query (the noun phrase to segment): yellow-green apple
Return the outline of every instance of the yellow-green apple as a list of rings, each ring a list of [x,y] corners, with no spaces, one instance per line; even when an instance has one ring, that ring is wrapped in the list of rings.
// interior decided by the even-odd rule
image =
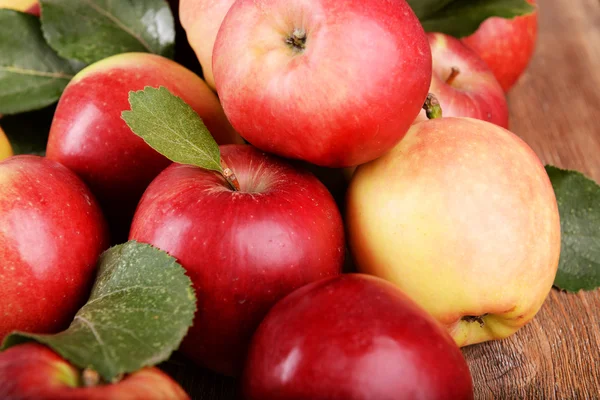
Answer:
[[[441,325],[394,285],[376,277],[360,274],[345,274],[340,276],[315,282],[298,289],[279,302],[270,310],[253,337],[244,370],[242,388],[244,400],[259,400],[326,399],[331,400],[473,399],[473,385],[468,366],[459,349]]]
[[[405,0],[370,0],[367,7],[364,1],[307,0],[238,0],[231,7],[219,30],[213,52],[213,71],[216,87],[226,114],[234,127],[248,142],[265,151],[327,167],[342,167],[358,165],[380,156],[401,139],[422,108],[431,80],[431,52],[422,26]]]
[[[40,8],[39,4],[37,0],[0,0],[0,8],[6,8],[15,10],[29,13],[39,17],[40,14]]]
[[[217,33],[226,14],[235,0],[180,0],[179,11],[180,21],[185,31],[189,43],[194,50],[201,65],[204,78],[209,86],[215,90],[215,85],[212,70],[212,55]]]
[[[17,155],[0,162],[0,300],[0,343],[8,332],[15,330],[39,333],[54,333],[67,327],[77,311],[86,301],[95,276],[97,258],[108,245],[107,227],[99,207],[90,191],[74,173],[58,163],[43,157],[28,155]]]
[[[201,65],[194,51],[186,37],[186,32],[181,23],[181,18],[179,13],[180,1],[178,0],[168,0],[171,9],[175,20],[175,36],[177,39],[175,42],[175,51],[174,60],[200,76],[203,76]]]
[[[169,160],[157,152],[131,131],[121,116],[121,112],[129,108],[128,98],[129,91],[142,89],[147,86],[164,86],[191,106],[203,120],[218,143],[242,142],[240,138],[228,122],[216,96],[199,77],[180,65],[164,57],[147,53],[124,53],[104,59],[80,71],[66,87],[57,106],[50,131],[47,147],[47,157],[60,162],[79,175],[89,186],[98,199],[109,223],[114,242],[120,242],[126,239],[135,208],[144,190],[154,177],[170,164]]]
[[[13,151],[11,145],[2,128],[0,128],[0,160],[6,159],[7,158],[13,155]]]
[[[429,33],[428,36],[431,47],[433,63],[433,69],[431,85],[428,91],[435,95],[441,106],[444,117],[471,117],[494,123],[508,129],[509,119],[509,111],[504,91],[484,61],[479,58],[476,54],[457,39],[441,33]],[[427,119],[424,109],[419,115],[416,121],[422,121]]]
[[[192,281],[198,297],[198,306],[193,325],[182,343],[181,352],[200,365],[228,375],[239,374],[251,335],[271,306],[282,297],[304,284],[340,273],[344,259],[345,240],[341,216],[330,193],[315,176],[276,157],[261,152],[249,145],[220,146],[222,158],[237,176],[241,189],[234,192],[221,175],[193,166],[173,164],[166,169],[151,183],[141,199],[132,224],[130,239],[151,244],[167,252],[181,263]]]
[[[534,53],[537,37],[538,15],[536,0],[526,0],[536,6],[536,10],[532,13],[510,19],[492,17],[483,22],[476,32],[469,36],[462,39],[464,43],[474,50],[488,65],[505,91],[509,91],[526,69]]]
[[[350,247],[359,271],[373,274],[392,281],[441,322],[461,346],[509,336],[531,320],[539,310],[551,288],[557,271],[560,249],[560,221],[554,191],[542,164],[530,147],[517,136],[505,129],[481,120],[449,117],[414,124],[403,140],[391,151],[377,160],[357,168],[349,187],[346,219]]]
[[[163,372],[156,368],[145,368],[126,376],[116,384],[100,384],[92,386],[86,386],[81,371],[73,366],[47,347],[34,343],[27,343],[7,349],[0,354],[0,398],[14,400],[53,400],[57,399],[68,400],[186,400],[190,398],[181,387]]]

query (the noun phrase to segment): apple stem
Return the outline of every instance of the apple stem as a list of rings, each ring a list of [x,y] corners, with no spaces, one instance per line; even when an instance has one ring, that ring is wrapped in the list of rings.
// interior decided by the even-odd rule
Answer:
[[[100,375],[94,370],[87,368],[83,370],[82,375],[82,382],[84,387],[93,387],[97,386],[100,382]]]
[[[229,167],[223,158],[221,158],[221,164],[223,169],[222,174],[229,184],[234,191],[241,191],[240,185],[238,180],[235,174],[231,168],[229,168]]]
[[[456,67],[452,67],[451,72],[449,76],[446,80],[446,84],[451,85],[459,74],[460,74],[460,69]]]
[[[422,108],[426,111],[427,119],[436,119],[442,117],[442,109],[440,105],[438,100],[433,93],[429,93]]]

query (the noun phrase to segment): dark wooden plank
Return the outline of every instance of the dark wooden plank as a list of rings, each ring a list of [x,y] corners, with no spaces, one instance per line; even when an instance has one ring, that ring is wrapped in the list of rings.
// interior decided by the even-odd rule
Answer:
[[[540,0],[540,32],[535,56],[527,72],[509,95],[511,114],[511,129],[525,140],[536,152],[543,162],[584,172],[600,182],[600,4],[598,0]],[[568,294],[553,290],[536,318],[516,334],[505,340],[475,345],[462,349],[470,366],[474,381],[476,397],[482,399],[600,399],[600,291],[575,294]],[[210,400],[227,400],[235,398],[237,381],[225,378],[193,366],[176,355],[172,360],[162,365],[188,392],[193,399]]]

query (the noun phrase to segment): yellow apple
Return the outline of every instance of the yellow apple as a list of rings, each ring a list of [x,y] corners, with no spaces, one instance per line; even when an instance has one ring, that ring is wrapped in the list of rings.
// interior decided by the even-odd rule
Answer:
[[[39,16],[40,10],[39,5],[37,0],[0,0],[0,8],[6,8],[24,12],[27,12],[37,16]]]
[[[372,274],[393,282],[441,322],[460,346],[507,337],[531,320],[540,308],[551,289],[557,271],[560,249],[560,225],[557,205],[552,186],[541,162],[529,146],[514,134],[488,122],[466,118],[442,118],[414,124],[405,137],[393,150],[376,160],[358,167],[350,183],[347,200],[347,225],[350,247],[359,271]]]
[[[13,151],[9,141],[4,132],[0,127],[0,160],[6,159],[7,158],[13,155]]]

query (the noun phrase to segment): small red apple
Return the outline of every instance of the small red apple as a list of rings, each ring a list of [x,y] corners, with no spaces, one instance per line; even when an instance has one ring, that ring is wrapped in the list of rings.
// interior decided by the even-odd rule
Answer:
[[[37,343],[27,343],[7,349],[0,354],[0,398],[10,400],[116,400],[186,400],[190,398],[179,385],[163,372],[156,368],[145,368],[127,376],[119,383],[86,387],[82,387],[83,383],[81,372],[50,349]]]
[[[451,338],[435,320],[392,284],[372,276],[357,274],[347,274],[306,285],[287,296],[273,307],[260,325],[252,340],[242,379],[242,390],[245,400],[276,400],[309,399],[313,400],[446,399],[473,399],[472,379],[467,364],[460,351]]]
[[[218,143],[229,143],[242,141],[227,120],[216,96],[199,77],[180,65],[164,57],[146,53],[124,53],[102,60],[80,71],[65,89],[58,103],[50,131],[47,147],[47,157],[60,162],[80,176],[89,186],[98,199],[110,225],[114,242],[120,242],[126,239],[132,217],[136,206],[144,190],[156,175],[172,162],[158,153],[132,132],[121,118],[121,112],[129,108],[128,97],[129,91],[142,89],[146,86],[164,86],[191,106],[200,116]]]
[[[237,0],[228,12],[219,30],[213,52],[213,72],[217,90],[227,116],[238,132],[253,145],[265,151],[327,167],[342,167],[358,165],[381,156],[402,138],[422,108],[431,80],[431,51],[421,24],[405,0],[338,1],[328,0]]]
[[[95,276],[97,258],[108,245],[107,227],[99,207],[89,190],[75,174],[58,163],[38,156],[18,155],[0,162],[0,300],[0,342],[13,330],[41,333],[53,333],[67,327],[77,311],[86,301]]]
[[[428,33],[432,53],[433,63],[432,81],[429,91],[435,95],[441,106],[444,117],[469,117],[488,121],[505,128],[509,126],[509,111],[504,91],[485,62],[459,40],[448,35],[437,33]],[[423,110],[416,121],[420,121],[428,119]]]
[[[470,36],[462,39],[464,43],[474,50],[488,65],[505,91],[509,91],[526,69],[534,53],[537,37],[538,15],[537,9],[533,13],[511,19],[492,17],[483,22],[476,32]],[[526,0],[530,3],[537,6],[535,0]]]
[[[340,273],[344,259],[344,234],[341,216],[330,193],[316,177],[273,156],[263,153],[248,145],[221,146],[221,156],[236,175],[241,187],[241,191],[233,191],[220,175],[194,166],[173,164],[161,173],[149,186],[141,200],[132,223],[130,239],[151,244],[167,252],[181,263],[192,280],[198,299],[198,308],[193,325],[182,344],[181,351],[199,364],[228,375],[238,375],[252,333],[272,305],[291,291],[307,283]]]

